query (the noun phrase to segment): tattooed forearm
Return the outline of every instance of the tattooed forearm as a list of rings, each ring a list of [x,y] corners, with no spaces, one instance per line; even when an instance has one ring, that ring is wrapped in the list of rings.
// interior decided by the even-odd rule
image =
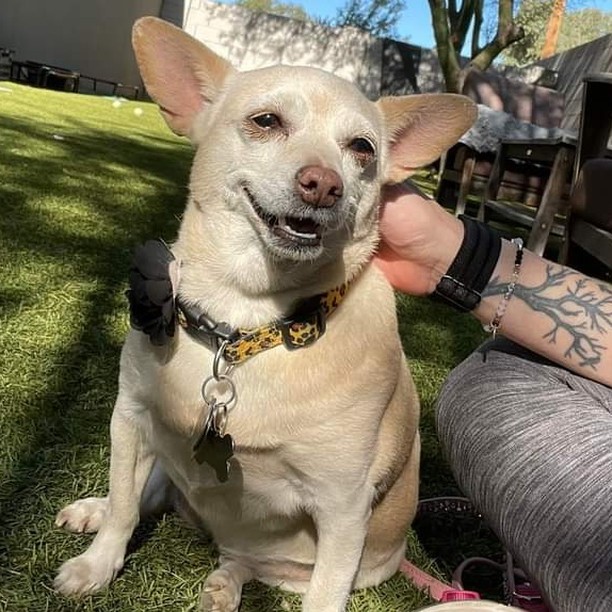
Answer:
[[[546,265],[546,279],[538,285],[530,287],[520,284],[516,285],[513,299],[520,299],[533,310],[542,313],[550,319],[552,327],[541,337],[551,343],[568,342],[564,357],[577,361],[579,366],[596,370],[606,349],[602,341],[605,334],[612,334],[612,286],[592,279],[588,279],[573,270],[554,265]],[[503,295],[508,287],[507,283],[502,283],[496,276],[482,294],[484,296]]]

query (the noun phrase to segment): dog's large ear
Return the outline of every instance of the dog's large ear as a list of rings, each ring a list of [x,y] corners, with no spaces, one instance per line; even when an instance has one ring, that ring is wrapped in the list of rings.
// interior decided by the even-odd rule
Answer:
[[[388,183],[400,182],[412,174],[417,169],[434,161],[449,148],[471,127],[477,116],[477,106],[467,97],[455,94],[419,94],[399,97],[384,97],[378,100],[377,105],[382,112],[386,122],[389,139],[390,158],[385,179]]]
[[[153,17],[143,17],[134,24],[132,35],[132,42],[140,72],[149,95],[156,101],[166,121],[172,130],[178,134],[189,136],[195,118],[204,107],[214,101],[223,83],[235,70],[229,63],[182,30],[163,20]]]

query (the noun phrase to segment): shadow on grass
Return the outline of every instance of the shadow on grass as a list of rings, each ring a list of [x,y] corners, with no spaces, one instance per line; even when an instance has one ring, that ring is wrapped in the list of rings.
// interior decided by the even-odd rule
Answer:
[[[440,496],[461,495],[437,439],[435,424],[435,400],[448,372],[474,351],[487,336],[478,322],[469,315],[456,312],[445,305],[426,299],[405,298],[398,297],[400,328],[405,351],[412,366],[421,399],[422,409],[420,425],[422,440],[420,491],[420,499]],[[482,556],[502,561],[502,549],[496,536],[480,518],[468,513],[443,513],[419,516],[413,526],[422,547],[429,558],[435,561],[448,580],[462,561],[469,557]],[[464,573],[465,587],[497,600],[503,597],[501,574],[482,566],[472,566]]]
[[[479,346],[486,336],[478,322],[468,315],[456,312],[447,306],[425,298],[409,298],[400,295],[397,300],[398,306],[399,326],[404,348],[413,372],[421,401],[421,419],[420,424],[422,436],[421,497],[458,494],[458,490],[438,443],[435,428],[435,402],[440,388],[449,372]]]
[[[5,180],[0,195],[5,218],[0,225],[3,239],[13,240],[24,239],[26,248],[47,249],[52,252],[65,246],[62,240],[66,238],[74,240],[74,236],[56,236],[45,226],[45,219],[36,216],[36,209],[28,205],[28,200],[35,200],[40,197],[52,197],[54,201],[67,201],[82,200],[89,210],[103,216],[117,230],[130,229],[130,236],[142,237],[148,232],[164,229],[171,215],[179,213],[182,209],[187,192],[188,169],[191,157],[190,149],[178,142],[164,141],[149,135],[136,133],[130,138],[82,127],[76,132],[71,132],[58,142],[53,142],[54,150],[50,155],[24,157],[22,152],[7,146],[0,153],[0,162],[4,165],[9,181]],[[29,122],[9,117],[3,117],[2,130],[27,150],[29,141],[33,149],[53,137],[49,131]],[[132,194],[129,179],[133,175],[140,181],[147,181],[147,192]],[[33,234],[15,227],[16,223],[34,229]],[[7,221],[5,213],[16,215]],[[128,206],[133,196],[135,206]],[[17,200],[18,194],[22,194],[23,200]],[[72,241],[67,250],[73,250]],[[81,249],[86,246],[82,244],[75,247]]]
[[[68,490],[87,488],[89,493],[103,493],[106,487],[97,470],[107,472],[107,456],[99,456],[99,445],[107,442],[110,411],[115,394],[120,343],[107,326],[120,309],[133,246],[149,237],[174,237],[187,194],[186,188],[191,158],[190,148],[142,134],[125,137],[81,126],[77,130],[68,130],[64,141],[52,143],[52,150],[32,154],[50,138],[46,126],[9,117],[2,117],[2,133],[10,135],[0,151],[3,180],[0,189],[0,253],[5,271],[12,266],[41,266],[69,276],[52,280],[57,283],[84,283],[84,294],[77,296],[81,309],[77,333],[72,333],[63,345],[47,354],[22,355],[28,360],[44,359],[53,375],[41,374],[39,389],[14,406],[13,420],[26,434],[12,441],[1,464],[7,466],[0,490],[0,566],[8,569],[0,572],[0,579],[13,595],[22,587],[27,590],[25,575],[44,576],[55,561],[43,555],[31,560],[32,550],[23,550],[23,542],[30,537],[35,515],[50,526],[57,508],[48,507],[53,494],[65,496]],[[26,309],[36,310],[40,296],[48,287],[22,286],[7,276],[0,291],[2,321]],[[48,597],[42,579],[39,591],[31,596],[39,603]],[[85,223],[64,223],[82,217]],[[130,177],[136,177],[139,184],[136,190]],[[83,467],[88,461],[94,466],[90,471]],[[37,333],[26,326],[22,333]],[[74,322],[66,320],[66,326],[74,329]],[[20,609],[17,603],[8,609]]]

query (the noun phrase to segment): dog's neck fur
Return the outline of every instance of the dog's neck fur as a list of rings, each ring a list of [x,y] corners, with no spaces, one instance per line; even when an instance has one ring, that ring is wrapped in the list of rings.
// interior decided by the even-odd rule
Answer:
[[[235,327],[255,327],[289,314],[299,300],[325,291],[356,278],[369,262],[377,242],[377,224],[359,240],[342,246],[340,255],[329,253],[326,257],[310,262],[299,262],[275,259],[264,253],[256,237],[240,244],[227,243],[227,233],[216,231],[215,207],[208,201],[208,211],[192,197],[188,204],[178,239],[172,249],[181,264],[179,292],[184,299],[197,305],[215,320],[224,321]],[[224,221],[228,221],[226,213]]]

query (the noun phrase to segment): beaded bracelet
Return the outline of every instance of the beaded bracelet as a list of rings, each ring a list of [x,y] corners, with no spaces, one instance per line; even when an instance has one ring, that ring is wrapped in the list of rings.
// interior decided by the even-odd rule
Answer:
[[[503,297],[498,306],[494,316],[490,323],[482,327],[485,331],[492,334],[494,339],[500,327],[502,319],[508,307],[509,302],[513,295],[519,278],[523,256],[523,240],[520,238],[514,238],[511,242],[516,245],[516,252],[514,266],[511,278]]]

